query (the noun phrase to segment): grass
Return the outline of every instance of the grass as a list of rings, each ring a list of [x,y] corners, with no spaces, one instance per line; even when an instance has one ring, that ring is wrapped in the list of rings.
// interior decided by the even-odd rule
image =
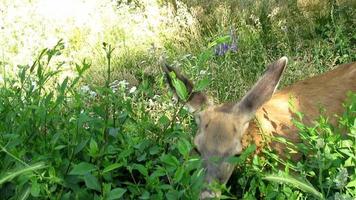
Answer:
[[[36,49],[38,45],[47,46],[41,41],[33,45],[7,42],[24,40],[12,31],[1,40],[3,55],[1,60],[2,72],[0,82],[0,199],[197,199],[203,184],[203,172],[199,157],[190,153],[193,148],[192,141],[196,128],[192,117],[179,103],[171,102],[172,94],[168,92],[160,66],[160,58],[163,54],[166,60],[180,68],[197,82],[199,89],[204,89],[219,102],[239,99],[251,86],[264,71],[266,64],[284,55],[288,56],[289,62],[281,83],[281,87],[334,68],[338,64],[355,61],[355,24],[351,19],[354,14],[350,5],[329,2],[326,14],[314,13],[298,7],[296,0],[279,3],[264,1],[253,2],[245,1],[227,2],[215,1],[175,1],[178,5],[177,16],[172,18],[168,10],[165,23],[175,23],[172,29],[162,24],[160,29],[151,30],[157,35],[150,37],[142,36],[138,42],[146,41],[137,47],[134,38],[130,38],[122,27],[129,18],[146,12],[140,5],[128,10],[129,3],[123,3],[117,9],[120,14],[106,10],[98,13],[113,14],[117,27],[103,30],[105,45],[97,37],[88,50],[85,44],[91,32],[90,28],[78,28],[59,42],[39,52],[25,53],[21,49]],[[350,199],[355,198],[356,133],[355,128],[355,94],[350,94],[345,106],[345,113],[340,117],[338,126],[331,126],[327,118],[321,116],[313,127],[308,127],[300,123],[301,119],[294,119],[304,143],[290,147],[305,154],[303,159],[297,163],[291,160],[280,160],[273,152],[266,150],[262,156],[253,155],[253,145],[236,161],[238,165],[230,181],[224,186],[217,186],[226,198],[262,199]],[[237,49],[215,55],[217,45],[232,44],[236,38]],[[160,9],[173,8],[169,2],[159,5],[146,0],[142,7]],[[28,27],[39,27],[38,18],[31,15]],[[142,23],[133,23],[130,30],[140,30]],[[17,66],[19,55],[23,55],[23,65]],[[349,133],[344,138],[338,135],[342,131]],[[6,1],[6,5],[10,7],[16,4]],[[280,168],[281,161],[285,168]]]

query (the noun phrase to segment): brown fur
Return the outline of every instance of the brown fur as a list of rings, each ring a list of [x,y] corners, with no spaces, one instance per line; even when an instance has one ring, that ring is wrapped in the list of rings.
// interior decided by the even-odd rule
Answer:
[[[337,120],[337,115],[339,116],[343,113],[343,108],[342,104],[346,98],[347,92],[351,91],[356,92],[356,63],[342,65],[333,70],[321,75],[298,82],[275,93],[272,98],[261,107],[256,113],[256,117],[257,121],[250,122],[248,133],[244,135],[243,147],[246,147],[250,142],[254,141],[260,149],[262,146],[262,136],[260,132],[260,128],[263,130],[263,134],[275,135],[284,137],[295,143],[299,142],[297,130],[292,123],[291,120],[294,116],[290,109],[288,101],[292,98],[296,109],[304,114],[304,123],[308,125],[312,125],[314,120],[320,115],[320,108],[326,108],[324,115],[328,116],[330,121],[335,124]],[[272,143],[271,147],[277,151],[280,155],[284,155],[284,146],[277,143]],[[261,126],[258,128],[257,122]]]

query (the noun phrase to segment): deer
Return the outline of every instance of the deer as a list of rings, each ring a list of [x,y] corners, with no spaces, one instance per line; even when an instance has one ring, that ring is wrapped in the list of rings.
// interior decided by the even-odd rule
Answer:
[[[221,184],[226,184],[232,174],[235,166],[227,161],[227,158],[240,155],[245,148],[251,144],[256,144],[256,153],[268,144],[282,159],[285,155],[287,150],[284,144],[273,141],[266,144],[263,140],[264,135],[275,137],[281,137],[285,138],[293,143],[297,143],[301,141],[298,135],[298,130],[294,125],[292,121],[294,114],[290,108],[290,99],[293,99],[294,109],[304,114],[303,123],[309,125],[313,124],[313,120],[320,116],[320,106],[326,108],[324,115],[330,118],[330,123],[334,123],[338,120],[336,115],[341,115],[343,111],[343,103],[346,98],[349,91],[356,92],[356,62],[341,65],[330,71],[298,82],[277,91],[278,86],[282,75],[288,63],[288,59],[284,56],[269,65],[264,73],[248,92],[238,102],[231,102],[215,105],[211,97],[200,91],[193,91],[194,87],[193,82],[180,73],[177,69],[166,64],[162,67],[169,85],[176,94],[170,73],[176,73],[176,78],[183,82],[188,92],[189,97],[185,104],[193,114],[198,127],[194,140],[194,144],[202,159],[205,172],[204,182],[208,185],[215,181]],[[203,189],[200,194],[200,199],[207,199],[219,197],[220,194],[207,189]],[[211,157],[216,157],[220,160],[211,161]]]

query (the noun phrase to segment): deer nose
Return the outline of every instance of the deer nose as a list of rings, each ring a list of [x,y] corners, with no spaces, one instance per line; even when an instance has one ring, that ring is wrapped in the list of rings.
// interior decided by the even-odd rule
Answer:
[[[220,198],[221,194],[221,192],[215,192],[208,190],[204,190],[206,191],[202,191],[200,194],[200,200],[207,200],[216,198]]]

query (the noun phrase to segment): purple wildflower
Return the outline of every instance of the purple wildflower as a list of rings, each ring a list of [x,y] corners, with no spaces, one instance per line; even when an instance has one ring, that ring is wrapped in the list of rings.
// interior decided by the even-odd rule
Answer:
[[[230,47],[229,44],[223,43],[219,44],[217,47],[216,45],[215,51],[215,55],[222,56],[226,54]]]
[[[236,36],[233,30],[231,28],[230,34],[231,42],[229,43],[223,43],[219,44],[216,46],[214,51],[216,56],[222,56],[226,54],[229,50],[230,51],[234,53],[237,53],[238,49],[237,45],[237,41]]]

